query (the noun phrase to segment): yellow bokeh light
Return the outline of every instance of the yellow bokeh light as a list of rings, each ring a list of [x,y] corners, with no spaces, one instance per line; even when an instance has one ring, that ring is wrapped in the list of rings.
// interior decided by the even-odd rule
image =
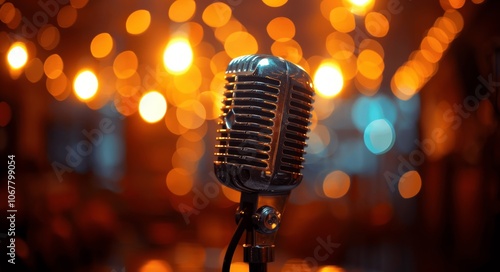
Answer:
[[[140,268],[139,272],[172,272],[173,270],[170,265],[166,262],[162,260],[150,260],[140,267]]]
[[[326,41],[326,48],[328,52],[333,58],[338,59],[346,59],[352,56],[355,48],[354,41],[350,35],[345,33],[335,31],[327,36]]]
[[[28,54],[27,49],[25,44],[21,42],[14,42],[16,43],[12,44],[7,54],[7,61],[11,68],[16,70],[21,68],[25,66],[27,62],[28,58]]]
[[[192,65],[184,74],[174,77],[173,82],[174,80],[174,85],[178,91],[179,91],[186,94],[193,93],[198,90],[201,85],[202,81],[202,74],[200,70],[196,65]]]
[[[448,0],[448,1],[450,5],[453,9],[458,9],[463,7],[465,3],[465,0]]]
[[[85,101],[89,100],[94,97],[98,89],[99,85],[98,80],[96,76],[92,71],[88,70],[81,70],[77,75],[74,81],[73,86],[74,91],[76,95],[80,100]]]
[[[215,36],[220,42],[224,42],[228,36],[235,32],[240,31],[246,31],[245,27],[237,20],[233,18],[232,18],[223,26],[219,27],[215,29]]]
[[[136,55],[133,51],[127,50],[129,51],[124,51],[117,55],[113,63],[113,70],[117,78],[123,79],[127,78],[131,76],[137,71],[138,63],[138,59]]]
[[[230,7],[226,4],[221,2],[214,2],[205,8],[202,14],[202,19],[208,26],[213,27],[220,27],[226,24],[230,19],[232,15],[232,11]]]
[[[329,266],[325,266],[320,268],[318,271],[319,272],[345,272],[346,270],[338,266],[334,266],[330,265]]]
[[[323,182],[323,192],[327,197],[332,198],[339,198],[344,196],[348,191],[350,187],[350,179],[348,175],[344,172],[339,170],[337,170],[328,174],[325,178]]]
[[[197,100],[191,99],[193,100],[188,100],[182,103],[177,107],[176,111],[176,115],[178,123],[184,127],[190,129],[196,129],[200,127],[204,123],[206,119],[206,112],[205,108],[201,102]]]
[[[302,58],[303,53],[300,45],[297,41],[293,40],[288,40],[283,42],[279,41],[275,41],[272,45],[271,47],[271,51],[273,55],[281,57],[289,61],[294,63],[298,63]]]
[[[142,97],[139,102],[139,111],[140,115],[146,122],[151,123],[155,123],[161,120],[165,115],[167,108],[167,104],[165,99],[163,95],[157,91],[152,91],[145,93]]]
[[[195,47],[196,46],[202,42],[204,34],[203,26],[195,22],[186,22],[180,27],[187,35],[191,46]]]
[[[349,8],[352,13],[359,15],[363,15],[368,11],[372,9],[375,1],[373,0],[344,0],[344,5]]]
[[[137,10],[130,14],[127,19],[126,22],[126,31],[130,34],[137,35],[142,33],[146,31],[149,27],[151,20],[151,16],[149,11],[148,10],[140,9],[142,10]]]
[[[278,41],[287,41],[291,39],[295,36],[295,26],[293,22],[293,21],[286,17],[277,17],[273,19],[267,24],[267,25],[266,29],[268,34],[273,40]]]
[[[188,40],[184,38],[173,38],[168,44],[165,49],[163,56],[163,63],[165,68],[169,73],[174,74],[181,74],[187,71],[191,65],[193,60],[193,52],[190,44]]]
[[[382,73],[384,69],[384,63],[382,57],[378,53],[374,51],[369,49],[365,49],[360,53],[358,57],[357,62],[358,71],[365,77],[373,80],[381,77]]]
[[[353,14],[347,9],[344,7],[338,7],[333,9],[330,13],[330,22],[334,29],[335,29],[340,32],[346,33],[350,32],[354,30],[356,25],[355,22],[355,18]]]
[[[107,56],[111,51],[113,48],[113,44],[114,44],[112,36],[108,33],[100,33],[94,37],[91,43],[90,48],[91,54],[96,58],[103,58]]]
[[[194,182],[192,175],[185,169],[181,168],[172,168],[167,175],[166,180],[166,184],[169,191],[176,195],[180,196],[185,195],[192,189]]]
[[[62,59],[61,58],[58,54],[53,54],[46,59],[44,63],[44,71],[47,77],[53,79],[54,79],[60,76],[63,71],[64,64]]]
[[[172,21],[177,22],[185,22],[189,20],[194,14],[196,9],[196,4],[194,0],[178,0],[173,2],[169,9],[168,14],[169,17]]]
[[[278,7],[282,6],[286,4],[288,0],[262,0],[263,3],[270,7]]]
[[[257,53],[258,49],[258,44],[256,39],[250,33],[243,31],[237,31],[228,36],[224,43],[224,47],[227,53],[231,58],[235,58],[242,55],[253,54]]]
[[[420,191],[422,183],[421,178],[418,172],[413,170],[409,171],[402,175],[400,179],[398,184],[398,188],[400,195],[404,198],[411,198],[417,195]]]
[[[316,72],[314,76],[314,86],[317,91],[318,95],[325,97],[333,97],[339,94],[343,87],[344,82],[343,81],[342,71],[340,70],[339,66],[333,63],[329,62],[325,62],[320,65]]]
[[[365,20],[365,27],[369,34],[375,37],[382,37],[386,36],[389,30],[389,22],[387,18],[382,14],[377,12],[371,12],[366,15]]]

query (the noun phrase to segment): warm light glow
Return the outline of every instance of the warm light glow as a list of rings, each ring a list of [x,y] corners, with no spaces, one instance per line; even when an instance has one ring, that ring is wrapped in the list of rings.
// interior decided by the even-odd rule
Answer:
[[[68,28],[70,27],[76,22],[78,14],[76,9],[70,5],[68,5],[61,8],[57,15],[57,19],[58,25],[62,28]]]
[[[37,34],[38,42],[42,48],[43,47],[46,50],[51,50],[55,48],[59,43],[60,41],[60,33],[59,29],[54,26],[50,24],[43,26],[39,31],[38,36]]]
[[[205,8],[202,14],[202,19],[208,26],[213,27],[220,27],[226,24],[230,19],[232,15],[232,9],[226,4],[222,2],[214,2]]]
[[[170,265],[166,262],[162,260],[151,260],[147,262],[140,268],[139,272],[171,272],[173,271]]]
[[[302,49],[299,43],[292,39],[283,42],[277,41],[274,42],[271,47],[271,51],[274,56],[278,56],[283,58],[293,63],[298,63],[302,58],[302,53],[303,55]]]
[[[148,10],[137,10],[135,11],[129,15],[126,21],[126,29],[129,34],[137,35],[142,33],[146,31],[149,27],[151,20],[151,16]]]
[[[273,40],[282,42],[287,41],[291,39],[295,36],[295,26],[293,22],[293,21],[286,17],[277,17],[273,19],[267,24],[267,25],[266,29],[268,34]]]
[[[382,57],[378,53],[374,51],[369,49],[364,49],[359,55],[357,61],[357,65],[359,72],[364,76],[370,79],[374,80],[381,77],[383,71],[385,66]]]
[[[44,73],[44,65],[40,59],[38,58],[34,58],[27,64],[24,72],[26,77],[30,82],[35,83],[39,81],[43,75]]]
[[[314,79],[314,84],[317,91],[320,96],[327,97],[333,97],[339,94],[343,87],[343,79],[342,72],[339,67],[335,64],[328,62],[320,65],[315,74]]]
[[[102,33],[95,36],[92,41],[90,47],[91,54],[96,58],[103,58],[107,56],[111,51],[113,48],[113,40],[112,36],[108,33]]]
[[[278,7],[282,6],[287,3],[288,0],[262,0],[263,3],[270,7]]]
[[[136,55],[133,51],[127,50],[129,51],[124,51],[117,55],[113,63],[113,70],[117,78],[123,79],[131,77],[136,72],[138,65],[138,59]]]
[[[228,36],[224,44],[224,47],[227,53],[231,58],[235,58],[239,56],[249,54],[253,54],[257,53],[258,49],[258,44],[256,39],[250,33],[243,31],[237,31]]]
[[[64,64],[62,59],[61,58],[58,54],[53,54],[46,59],[44,63],[44,71],[47,77],[51,79],[54,79],[60,76],[63,71]]]
[[[196,9],[196,4],[194,0],[177,0],[172,3],[169,9],[168,14],[169,17],[172,21],[177,22],[185,22],[189,20],[194,14]]]
[[[375,1],[373,0],[347,0],[347,4],[345,0],[344,0],[345,5],[350,8],[350,11],[355,14],[359,15],[363,15],[373,7]]]
[[[330,19],[329,17],[330,22],[334,29],[335,29],[340,32],[346,33],[350,32],[354,30],[356,25],[354,16],[349,10],[344,7],[338,7],[333,9],[330,13]]]
[[[186,170],[182,168],[174,168],[170,170],[166,178],[166,184],[169,191],[176,195],[180,196],[185,195],[190,192],[193,186],[194,181],[193,180],[193,176]]]
[[[337,170],[328,174],[325,178],[323,182],[323,191],[325,195],[330,198],[339,198],[344,196],[348,192],[350,185],[350,178],[346,173],[342,171]]]
[[[215,36],[219,41],[223,43],[227,38],[230,35],[235,32],[240,31],[246,31],[245,27],[237,20],[233,18],[232,18],[223,26],[219,27],[215,29]]]
[[[422,183],[421,178],[418,172],[413,170],[414,171],[409,171],[402,175],[400,179],[398,184],[398,188],[400,195],[404,198],[411,198],[417,195],[420,191]]]
[[[325,266],[319,269],[318,272],[345,272],[346,270],[340,267],[336,266],[328,265],[330,266]]]
[[[377,12],[371,12],[366,15],[365,20],[365,27],[369,34],[375,37],[385,37],[389,30],[389,22],[387,18],[382,14]]]
[[[10,67],[17,70],[18,69],[22,68],[27,63],[28,57],[28,53],[25,44],[21,42],[17,42],[13,44],[12,45],[7,54],[7,60]]]
[[[79,99],[85,101],[89,100],[94,97],[98,89],[99,83],[98,85],[98,80],[96,76],[92,71],[88,70],[84,70],[79,72],[76,77],[74,81],[73,87],[75,93]]]
[[[145,121],[149,123],[153,123],[157,122],[163,118],[166,112],[167,108],[167,104],[165,99],[163,95],[156,91],[151,91],[143,95],[139,103],[139,111],[140,115]]]
[[[353,54],[355,47],[353,38],[348,34],[340,32],[335,31],[327,36],[326,41],[326,48],[329,54],[334,58],[338,60],[341,59],[345,59],[350,58]]]
[[[168,44],[165,49],[163,56],[163,63],[165,68],[169,73],[174,74],[181,74],[188,70],[192,63],[193,59],[193,52],[191,47],[189,41],[183,38],[173,38]]]

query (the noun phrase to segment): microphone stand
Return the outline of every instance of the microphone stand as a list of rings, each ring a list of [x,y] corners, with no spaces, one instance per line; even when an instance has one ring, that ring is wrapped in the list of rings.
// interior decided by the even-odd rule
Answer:
[[[274,242],[278,228],[279,230],[281,219],[281,215],[290,192],[288,191],[283,194],[266,196],[255,193],[241,193],[240,205],[236,213],[236,221],[241,223],[246,233],[245,243],[243,244],[244,254],[244,262],[249,263],[249,272],[267,272],[267,263],[274,261]]]

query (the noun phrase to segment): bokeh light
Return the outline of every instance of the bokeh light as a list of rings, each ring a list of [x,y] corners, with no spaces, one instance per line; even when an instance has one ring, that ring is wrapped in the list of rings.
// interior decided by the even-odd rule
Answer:
[[[59,11],[57,15],[57,21],[58,25],[62,28],[68,28],[72,26],[76,21],[78,16],[78,13],[76,9],[70,5],[69,5],[62,7]]]
[[[11,46],[7,54],[7,61],[11,68],[16,70],[21,68],[24,67],[27,62],[28,58],[28,54],[27,49],[25,44],[21,42],[16,42],[11,45]]]
[[[393,126],[390,122],[385,119],[378,119],[371,122],[366,128],[364,132],[364,142],[369,151],[377,155],[383,154],[390,150],[394,144],[396,135]]]
[[[331,62],[325,62],[320,65],[316,72],[314,76],[314,85],[317,92],[320,96],[327,97],[333,97],[339,94],[343,87],[343,79],[342,72],[339,67],[335,64]]]
[[[140,115],[146,122],[151,123],[155,123],[162,119],[165,115],[167,108],[167,104],[165,99],[163,95],[157,91],[150,91],[142,96],[139,103],[139,111]]]
[[[45,75],[49,78],[54,79],[60,76],[63,71],[64,64],[62,58],[57,54],[52,54],[45,60],[44,65],[44,69]]]
[[[202,19],[204,23],[211,27],[220,27],[226,24],[230,19],[232,15],[232,11],[230,7],[226,4],[222,2],[214,2],[206,7],[202,14]]]
[[[172,168],[167,175],[166,180],[166,184],[169,191],[174,194],[180,196],[185,195],[190,192],[192,188],[194,183],[193,176],[186,170],[182,168]]]
[[[401,196],[406,199],[411,198],[417,195],[420,191],[422,184],[421,178],[418,172],[414,170],[406,172],[402,175],[399,181],[398,185],[398,189]]]
[[[375,0],[343,0],[345,6],[350,8],[350,12],[351,12],[358,15],[363,15],[373,7]]]
[[[189,20],[194,14],[196,9],[196,4],[194,0],[177,0],[172,3],[169,9],[168,14],[169,17],[172,21],[177,22],[185,22]]]
[[[145,263],[145,264],[141,266],[139,272],[173,272],[173,270],[170,265],[166,262],[162,260],[150,260]]]
[[[327,36],[326,41],[326,48],[328,52],[333,58],[337,59],[347,59],[351,57],[354,53],[355,47],[354,41],[351,35],[344,33],[335,31]]]
[[[352,31],[355,29],[356,25],[354,16],[347,8],[343,7],[335,7],[330,13],[330,17],[329,17],[331,25],[333,26],[333,28],[340,32],[347,33]]]
[[[262,0],[263,3],[270,7],[280,7],[286,4],[288,0]]]
[[[389,30],[389,22],[387,18],[382,14],[378,12],[369,12],[365,17],[365,27],[369,34],[373,36],[378,38],[386,36]]]
[[[256,39],[250,33],[243,31],[237,31],[228,36],[224,43],[224,47],[227,53],[231,58],[235,58],[242,55],[253,54],[257,53],[258,49],[258,44]]]
[[[113,63],[113,70],[117,78],[124,79],[130,77],[136,72],[138,65],[138,59],[136,54],[132,51],[128,50],[129,51],[124,51],[117,55]]]
[[[327,197],[332,198],[340,198],[344,196],[348,191],[350,187],[350,179],[348,175],[344,172],[339,170],[335,170],[328,174],[325,178],[323,182],[323,192]]]
[[[47,24],[39,29],[37,37],[39,45],[46,50],[51,50],[53,49],[59,44],[60,40],[60,32],[58,28],[50,24]]]
[[[88,70],[81,70],[74,79],[73,88],[76,95],[80,100],[85,101],[92,99],[96,93],[98,89],[99,85],[98,80],[96,76],[92,71]]]
[[[112,51],[114,42],[112,36],[108,33],[100,33],[94,37],[91,43],[90,48],[91,54],[96,58],[103,58],[105,57]]]
[[[129,34],[136,35],[140,34],[146,31],[149,27],[151,20],[151,16],[149,11],[142,9],[141,10],[137,10],[130,14],[127,19],[126,22],[126,30]]]
[[[169,73],[174,74],[181,74],[185,72],[191,66],[193,59],[193,52],[190,44],[188,40],[184,38],[179,37],[171,40],[166,47],[163,56],[163,63],[165,68]]]
[[[278,41],[286,41],[292,39],[295,35],[295,26],[293,22],[293,21],[286,17],[277,17],[273,19],[267,24],[267,25],[266,29],[268,34],[273,40]]]
[[[42,77],[44,73],[44,65],[40,59],[39,58],[35,58],[30,60],[27,64],[25,68],[25,75],[29,82],[35,83],[39,81]]]

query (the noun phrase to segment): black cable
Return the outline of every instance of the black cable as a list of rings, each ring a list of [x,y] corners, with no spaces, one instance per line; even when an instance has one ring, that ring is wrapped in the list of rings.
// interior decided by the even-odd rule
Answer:
[[[244,216],[240,216],[242,217],[239,219],[237,227],[235,232],[230,242],[226,251],[224,259],[222,268],[222,272],[230,272],[230,268],[233,256],[239,241],[245,229],[245,224],[243,223],[244,219]]]

